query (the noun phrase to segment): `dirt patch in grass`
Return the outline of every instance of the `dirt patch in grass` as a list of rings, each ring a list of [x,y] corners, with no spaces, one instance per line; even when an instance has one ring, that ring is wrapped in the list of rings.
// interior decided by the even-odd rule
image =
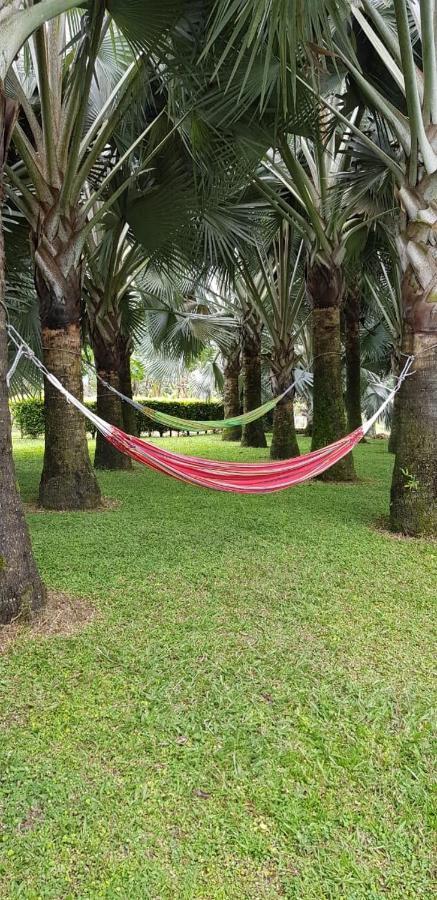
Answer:
[[[433,538],[425,536],[413,536],[398,532],[391,531],[389,518],[386,516],[382,516],[374,521],[373,529],[384,536],[396,541],[416,542],[421,541],[430,544],[436,544],[437,540]]]
[[[34,514],[51,515],[64,515],[67,513],[77,513],[81,515],[92,513],[104,512],[108,510],[116,510],[122,507],[122,502],[113,498],[107,498],[103,497],[101,500],[101,504],[97,508],[86,510],[52,510],[46,509],[40,506],[37,501],[24,502],[24,505],[26,512]]]
[[[6,652],[13,644],[22,639],[56,637],[60,636],[69,637],[79,633],[96,619],[97,612],[90,602],[64,593],[49,591],[47,598],[47,603],[42,609],[32,614],[30,619],[25,621],[20,617],[7,625],[0,626],[0,655]]]
[[[37,803],[29,808],[27,815],[23,819],[18,827],[18,830],[24,832],[31,831],[44,819],[44,815],[42,807]]]

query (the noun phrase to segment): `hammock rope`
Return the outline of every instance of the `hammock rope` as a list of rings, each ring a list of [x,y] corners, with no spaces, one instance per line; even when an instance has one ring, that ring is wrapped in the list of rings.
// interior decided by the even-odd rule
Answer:
[[[11,367],[7,373],[6,378],[7,387],[9,388],[13,377],[21,359],[25,353],[25,347],[22,343],[18,348],[16,355]]]
[[[100,376],[95,367],[87,361],[87,365],[95,374],[99,382],[123,401],[131,405],[134,409],[153,421],[166,425],[170,429],[176,429],[198,432],[210,430],[222,430],[228,428],[247,425],[266,415],[278,405],[297,385],[297,379],[280,395],[270,400],[253,410],[237,416],[219,420],[193,420],[176,417],[140,404],[132,398],[125,395],[110,384]]]
[[[8,326],[9,336],[18,348],[22,346],[24,355],[32,361],[45,377],[65,398],[72,405],[87,418],[109,443],[122,453],[155,471],[163,473],[185,482],[199,486],[227,492],[246,494],[264,494],[279,491],[313,478],[331,467],[349,453],[373,426],[379,417],[392,400],[406,378],[415,372],[410,372],[414,357],[408,357],[394,387],[377,411],[366,423],[351,433],[324,448],[303,455],[299,457],[276,462],[244,463],[219,461],[185,455],[166,450],[140,438],[133,437],[106,422],[90,410],[64,387],[60,381],[45,367],[12,326]]]

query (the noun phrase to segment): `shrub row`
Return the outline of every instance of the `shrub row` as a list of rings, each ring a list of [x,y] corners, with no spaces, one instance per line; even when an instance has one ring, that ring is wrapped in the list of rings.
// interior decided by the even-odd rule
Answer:
[[[224,412],[222,402],[204,402],[197,400],[140,399],[138,402],[151,408],[182,418],[200,420],[210,420],[223,418]],[[45,425],[44,420],[44,404],[42,400],[34,399],[27,399],[11,404],[13,418],[16,426],[24,437],[36,438],[44,434]],[[138,412],[137,417],[139,432],[149,434],[157,431],[162,434],[168,431],[167,427],[151,420],[146,416]],[[96,411],[96,401],[87,401],[86,405],[91,411]],[[94,431],[92,424],[87,423],[87,429],[91,435]]]
[[[173,416],[195,420],[215,420],[223,418],[224,412],[223,404],[217,401],[209,402],[204,402],[197,400],[183,400],[152,399],[147,398],[138,400],[139,403]],[[43,401],[38,399],[25,399],[11,404],[12,415],[16,427],[20,430],[22,437],[36,438],[43,435],[45,429]],[[161,435],[169,431],[166,426],[151,420],[144,414],[136,412],[138,429],[140,434],[145,433],[149,435],[153,432],[157,432]],[[272,429],[273,411],[264,417],[264,425],[267,430]],[[97,408],[96,401],[88,401],[84,404],[91,410],[95,412]],[[94,436],[95,430],[91,423],[87,422],[87,432]]]
[[[137,402],[152,409],[180,418],[205,421],[221,419],[224,415],[224,410],[223,403],[214,401],[210,402],[204,402],[196,399],[188,400],[184,400],[149,399],[139,398]],[[145,433],[149,434],[157,431],[162,435],[168,431],[168,427],[152,420],[138,411],[137,414],[137,425],[140,434]]]
[[[224,408],[223,403],[218,401],[204,402],[197,400],[170,400],[140,399],[136,402],[151,408],[179,418],[201,421],[218,420],[224,418]],[[158,431],[162,435],[168,431],[168,427],[152,420],[137,411],[137,420],[139,433],[149,433]],[[263,419],[265,430],[271,430],[273,423],[273,411],[270,411]]]

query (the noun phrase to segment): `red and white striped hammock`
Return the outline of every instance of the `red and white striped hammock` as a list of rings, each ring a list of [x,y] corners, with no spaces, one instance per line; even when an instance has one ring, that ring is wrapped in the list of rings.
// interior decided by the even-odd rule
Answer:
[[[18,334],[9,329],[10,336],[19,349],[41,370],[48,381],[65,396],[66,400],[77,408],[117,450],[151,469],[198,486],[232,493],[251,494],[264,494],[283,490],[318,476],[350,453],[374,424],[391,401],[410,371],[414,356],[408,358],[394,388],[374,415],[362,426],[351,433],[324,448],[294,458],[276,462],[244,463],[210,460],[205,458],[188,456],[167,450],[150,442],[130,435],[100,418],[69,392],[53,374],[49,372]]]
[[[155,470],[195,485],[233,493],[252,494],[263,494],[281,490],[315,477],[336,463],[351,451],[364,435],[364,431],[362,427],[338,441],[320,450],[312,452],[296,458],[276,462],[254,463],[243,463],[211,460],[199,457],[186,456],[166,450],[149,442],[126,434],[119,429],[104,423],[106,433],[104,433],[101,420],[96,426],[111,444],[119,451]]]

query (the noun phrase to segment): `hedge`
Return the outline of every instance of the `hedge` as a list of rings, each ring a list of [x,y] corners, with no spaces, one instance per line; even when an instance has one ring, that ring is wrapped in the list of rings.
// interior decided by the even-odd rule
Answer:
[[[204,420],[221,419],[224,414],[223,404],[219,402],[204,402],[197,400],[182,400],[150,399],[138,399],[139,403],[174,416],[190,419]],[[10,404],[14,422],[23,437],[36,438],[44,434],[44,404],[42,400],[34,399],[27,399]],[[168,431],[167,427],[151,420],[138,411],[137,418],[139,432],[150,434],[157,431],[162,434]],[[96,411],[96,401],[87,401],[85,405],[92,411]],[[94,434],[94,429],[91,423],[87,423],[87,429],[90,434]]]
[[[223,418],[224,414],[224,408],[222,403],[217,401],[209,402],[204,402],[194,399],[185,400],[157,399],[142,398],[137,401],[141,404],[177,417],[195,420],[211,420]],[[38,438],[44,434],[45,427],[44,420],[44,401],[37,399],[28,399],[11,403],[11,409],[14,422],[23,437]],[[161,435],[169,431],[166,426],[151,420],[141,413],[136,412],[139,433],[145,433],[149,435],[153,432],[157,432]],[[264,419],[264,425],[267,430],[272,428],[273,415],[272,410]],[[85,405],[95,413],[97,409],[96,401],[86,401]],[[90,435],[95,436],[95,430],[92,424],[87,421],[87,430]]]
[[[194,420],[211,420],[223,418],[224,414],[224,410],[223,403],[215,401],[209,402],[205,402],[195,399],[187,400],[145,399],[140,397],[137,402],[152,409],[177,417]],[[161,435],[169,431],[167,426],[149,419],[147,416],[137,412],[137,422],[139,433],[149,433],[158,431]]]

